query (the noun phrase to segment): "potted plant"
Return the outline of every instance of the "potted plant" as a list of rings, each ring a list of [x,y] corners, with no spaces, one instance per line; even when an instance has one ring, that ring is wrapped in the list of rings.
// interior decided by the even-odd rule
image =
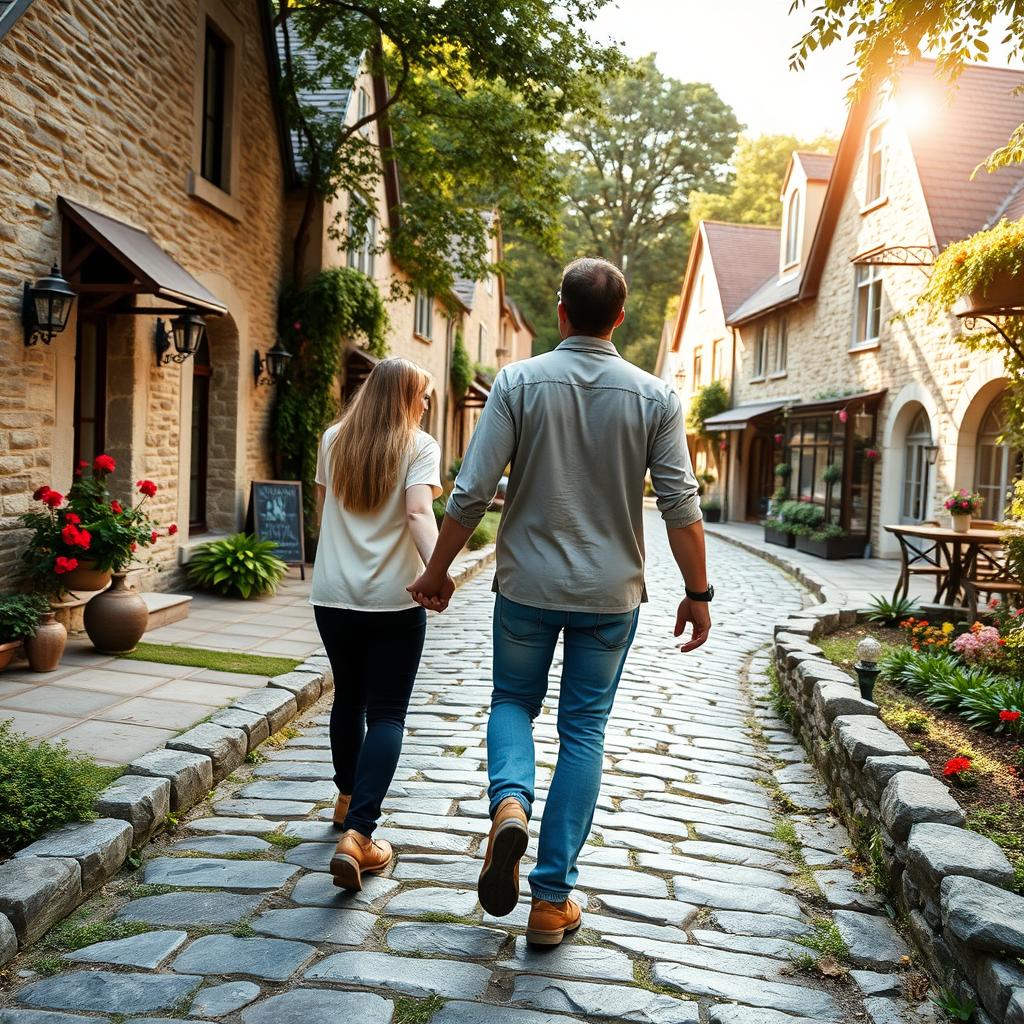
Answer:
[[[706,501],[702,502],[702,509],[704,520],[711,523],[716,523],[721,521],[722,507],[720,500],[716,498],[710,498]]]
[[[42,616],[49,610],[46,599],[40,595],[15,594],[0,598],[0,670],[7,668],[24,641],[35,635]]]
[[[791,465],[787,462],[781,462],[774,467],[775,476],[784,481],[788,480],[791,475],[792,469]]]
[[[827,484],[832,485],[841,480],[842,474],[841,468],[837,464],[830,463],[823,468],[822,475],[822,480]]]
[[[960,488],[949,495],[944,502],[944,507],[950,514],[952,522],[952,529],[957,532],[966,532],[970,529],[972,516],[976,515],[981,511],[984,501],[980,494],[970,492],[964,488]]]

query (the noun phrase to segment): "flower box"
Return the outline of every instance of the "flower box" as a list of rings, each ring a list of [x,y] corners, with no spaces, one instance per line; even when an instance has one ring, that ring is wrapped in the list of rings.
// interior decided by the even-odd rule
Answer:
[[[833,560],[863,557],[867,539],[864,534],[815,540],[805,536],[796,537],[796,550],[804,552],[824,559]]]
[[[791,533],[765,525],[764,528],[764,539],[766,543],[789,548],[794,547],[795,541],[795,536]]]
[[[995,277],[985,288],[962,296],[954,307],[954,312],[960,316],[980,315],[1006,309],[1018,309],[1024,305],[1024,272],[1016,275],[1002,274]]]

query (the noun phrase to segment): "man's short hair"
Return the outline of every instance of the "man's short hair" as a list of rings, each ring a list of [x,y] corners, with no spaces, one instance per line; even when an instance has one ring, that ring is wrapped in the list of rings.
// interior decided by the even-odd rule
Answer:
[[[580,258],[571,262],[564,268],[561,281],[560,298],[569,321],[576,330],[583,334],[602,335],[610,331],[624,306],[628,291],[627,283],[621,271],[613,264],[601,258]]]

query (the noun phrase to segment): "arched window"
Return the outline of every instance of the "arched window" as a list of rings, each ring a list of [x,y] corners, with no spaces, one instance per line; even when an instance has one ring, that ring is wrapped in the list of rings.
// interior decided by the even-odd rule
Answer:
[[[193,358],[189,509],[189,522],[190,534],[207,532],[207,513],[210,387],[212,371],[208,336],[205,331],[200,346]]]
[[[1014,479],[1021,474],[1021,452],[1000,441],[1006,429],[1005,412],[1003,406],[1004,395],[1000,394],[990,405],[983,416],[978,435],[975,468],[974,488],[985,500],[983,512],[985,518],[998,520],[1002,518]]]
[[[900,519],[902,523],[920,523],[927,517],[928,511],[930,472],[929,451],[933,443],[930,422],[927,414],[922,406],[917,412],[908,432],[905,444],[905,453],[903,491]]]
[[[799,235],[800,219],[800,191],[793,191],[790,197],[787,217],[786,236],[785,265],[789,266],[798,262],[800,251],[800,239]]]

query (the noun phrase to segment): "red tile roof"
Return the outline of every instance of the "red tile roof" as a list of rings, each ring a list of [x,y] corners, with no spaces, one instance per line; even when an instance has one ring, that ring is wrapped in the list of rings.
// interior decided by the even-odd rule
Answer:
[[[704,221],[702,227],[722,302],[723,310],[726,320],[758,288],[777,272],[779,261],[780,229],[776,227]]]

